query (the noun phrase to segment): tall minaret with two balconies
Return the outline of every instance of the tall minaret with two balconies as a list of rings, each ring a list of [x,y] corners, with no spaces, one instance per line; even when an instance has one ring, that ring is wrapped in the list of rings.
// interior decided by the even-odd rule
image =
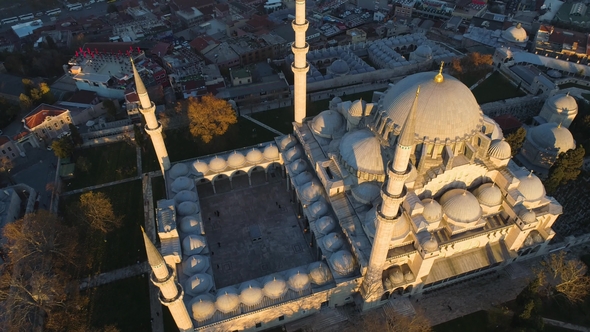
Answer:
[[[142,232],[148,260],[148,262],[152,269],[151,279],[152,283],[160,289],[159,295],[159,299],[162,304],[168,307],[173,318],[178,328],[182,332],[193,331],[193,324],[183,299],[184,293],[182,288],[176,280],[174,270],[167,265],[164,259],[142,228]]]
[[[309,65],[306,59],[306,55],[309,49],[309,45],[306,41],[306,30],[308,29],[309,23],[305,17],[305,0],[295,0],[296,3],[295,18],[292,23],[292,26],[295,33],[295,40],[292,46],[292,51],[294,54],[294,61],[292,64],[292,70],[294,74],[294,121],[301,124],[306,115],[306,75],[309,69]]]
[[[170,168],[170,162],[169,158],[162,134],[162,126],[155,117],[155,104],[151,102],[144,84],[134,64],[133,59],[131,61],[136,88],[140,103],[140,111],[144,116],[146,124],[145,129],[150,137],[156,153],[162,172],[163,173]]]
[[[411,170],[410,158],[415,142],[414,138],[415,134],[416,112],[420,87],[418,87],[411,109],[407,117],[397,142],[394,158],[387,166],[388,178],[382,187],[381,192],[382,202],[378,208],[378,221],[368,266],[364,278],[361,291],[364,301],[363,309],[369,309],[377,305],[383,292],[382,275],[390,244],[393,230],[397,222],[405,222],[399,219],[402,213],[400,206],[406,196],[407,190],[405,183]]]

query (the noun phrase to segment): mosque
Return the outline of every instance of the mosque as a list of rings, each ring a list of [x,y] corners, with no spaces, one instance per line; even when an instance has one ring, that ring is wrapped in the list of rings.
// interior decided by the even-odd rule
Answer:
[[[382,93],[375,93],[372,101],[343,101],[336,97],[331,102],[329,108],[313,118],[305,117],[305,96],[308,46],[304,38],[308,23],[305,19],[305,0],[297,0],[294,28],[295,118],[292,134],[276,138],[274,142],[195,160],[170,163],[153,107],[139,76],[135,76],[141,111],[146,119],[146,129],[152,140],[165,177],[168,198],[157,202],[156,217],[160,246],[159,251],[144,232],[144,238],[149,262],[153,270],[151,280],[160,290],[160,302],[168,307],[180,331],[256,331],[282,325],[317,312],[322,308],[353,304],[361,311],[388,304],[392,297],[415,295],[503,268],[515,261],[544,253],[555,234],[551,227],[563,209],[554,198],[547,196],[540,178],[511,161],[511,149],[497,123],[484,115],[469,88],[443,71],[418,73],[406,77]],[[204,229],[209,220],[203,216],[196,187],[204,179],[210,180],[214,191],[216,179],[242,172],[252,184],[251,175],[254,169],[280,173],[311,238],[312,262],[219,288],[215,280],[221,272],[212,268],[213,252]]]

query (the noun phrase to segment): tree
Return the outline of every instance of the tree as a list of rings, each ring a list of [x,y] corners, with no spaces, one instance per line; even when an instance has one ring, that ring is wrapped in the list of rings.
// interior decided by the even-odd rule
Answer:
[[[542,262],[543,269],[537,271],[537,275],[544,280],[544,291],[548,296],[561,295],[568,299],[571,303],[583,302],[590,293],[590,276],[586,276],[587,267],[583,262],[577,259],[567,260],[564,250],[559,253],[550,255],[548,260]]]
[[[134,125],[134,136],[136,145],[142,149],[143,151],[145,147],[145,138],[144,133],[140,126],[138,125]]]
[[[79,205],[82,220],[93,229],[106,233],[121,226],[122,218],[115,215],[110,199],[104,194],[104,193],[91,191],[81,195]]]
[[[569,150],[564,153],[560,153],[554,164],[552,166],[549,171],[549,175],[545,183],[546,188],[549,193],[553,193],[559,186],[565,184],[570,181],[576,180],[580,173],[584,161],[585,149],[581,145],[576,148]]]
[[[19,98],[21,109],[25,110],[29,110],[32,106],[33,104],[33,100],[27,95],[23,93],[21,93],[19,97]]]
[[[108,5],[107,9],[107,13],[117,13],[118,11],[118,9],[116,5],[112,3]]]
[[[540,276],[529,283],[521,293],[516,297],[516,305],[517,307],[514,311],[512,322],[513,326],[542,332],[544,324],[541,312],[542,302],[539,293],[544,281],[544,277]]]
[[[81,146],[83,143],[83,139],[79,132],[78,128],[73,124],[71,122],[68,126],[71,134],[71,139],[75,146]]]
[[[117,107],[113,101],[109,99],[107,99],[102,102],[103,106],[107,111],[107,113],[110,117],[115,118],[118,112],[118,108]]]
[[[208,143],[216,136],[223,135],[228,129],[230,125],[237,123],[237,118],[235,113],[230,104],[226,101],[215,97],[211,95],[205,95],[200,100],[192,97],[183,103],[179,103],[179,107],[186,110],[189,120],[189,130],[193,137],[201,139],[204,143]]]
[[[526,130],[522,127],[519,128],[519,129],[514,132],[510,134],[505,138],[506,142],[510,145],[512,153],[512,156],[516,155],[519,151],[523,144],[526,137]]]
[[[357,331],[368,331],[391,332],[428,332],[432,331],[430,323],[423,313],[419,312],[412,316],[406,316],[397,312],[391,307],[385,307],[375,309],[355,319],[354,318],[355,325],[352,330]]]
[[[69,158],[72,154],[74,150],[74,145],[71,138],[69,137],[63,137],[61,138],[53,141],[51,145],[55,155],[59,158]]]
[[[91,166],[91,162],[86,158],[84,156],[80,156],[76,158],[76,162],[75,164],[77,169],[85,173],[89,171]]]

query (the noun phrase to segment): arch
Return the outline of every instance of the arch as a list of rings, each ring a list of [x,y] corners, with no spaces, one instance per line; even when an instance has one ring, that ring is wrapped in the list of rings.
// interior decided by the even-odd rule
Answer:
[[[225,178],[229,179],[231,178],[227,175],[223,173],[219,173],[221,174],[217,174],[210,179],[211,183],[214,184],[218,179],[220,180]]]
[[[248,174],[249,176],[248,172],[247,172],[242,169],[239,169],[234,171],[229,175],[230,180],[231,178],[232,180],[234,176],[239,175],[244,175]]]
[[[404,288],[402,287],[397,287],[399,288],[395,288],[391,293],[393,295],[402,295],[404,290]]]
[[[248,169],[247,173],[250,177],[252,174],[252,172],[259,170],[262,170],[266,172],[266,170],[268,169],[261,165],[256,165]]]
[[[410,285],[404,289],[403,293],[404,295],[407,294],[411,294],[411,293],[413,290],[413,285]]]

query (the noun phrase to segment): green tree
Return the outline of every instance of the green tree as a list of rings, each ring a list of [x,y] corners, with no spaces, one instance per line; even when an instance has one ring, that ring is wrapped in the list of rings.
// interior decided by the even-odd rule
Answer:
[[[107,113],[110,117],[115,118],[118,112],[118,108],[117,107],[113,101],[109,99],[107,99],[102,102],[103,106],[107,111]]]
[[[512,156],[516,155],[519,151],[523,144],[526,137],[526,130],[522,127],[519,128],[519,129],[514,132],[510,134],[505,138],[506,142],[510,145],[512,153]]]
[[[33,100],[27,95],[23,93],[21,93],[19,97],[19,98],[21,109],[25,110],[29,110],[32,106],[33,104]]]
[[[544,324],[541,314],[542,302],[539,293],[541,287],[543,283],[543,278],[536,278],[528,284],[526,288],[517,296],[516,301],[517,308],[514,311],[512,323],[513,326],[519,328],[530,329],[534,331],[542,331]]]
[[[71,138],[75,146],[81,146],[83,143],[83,139],[79,132],[78,128],[73,124],[71,122],[69,125],[68,123],[69,130],[71,134]]]
[[[583,163],[585,152],[584,147],[580,145],[577,148],[569,150],[564,153],[560,153],[555,162],[550,169],[548,178],[545,181],[545,185],[546,189],[549,193],[553,193],[559,186],[573,180],[576,180],[580,173]]]
[[[69,137],[64,137],[53,141],[51,145],[55,155],[59,158],[67,158],[71,156],[74,150],[74,145],[71,138]]]
[[[189,120],[189,129],[192,136],[201,139],[204,143],[208,143],[216,136],[223,135],[228,129],[230,125],[237,123],[237,116],[229,103],[223,99],[219,99],[209,94],[199,99],[192,97],[176,106],[187,112]]]

